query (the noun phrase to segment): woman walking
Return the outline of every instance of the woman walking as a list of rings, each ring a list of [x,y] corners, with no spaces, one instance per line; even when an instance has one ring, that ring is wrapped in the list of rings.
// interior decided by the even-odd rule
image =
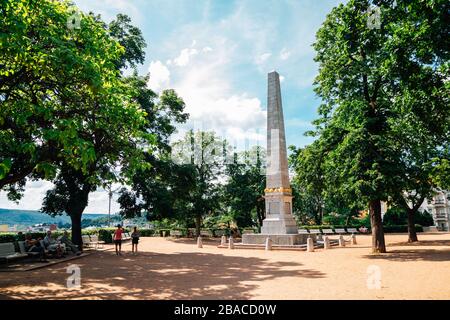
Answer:
[[[137,231],[137,227],[134,227],[134,229],[131,235],[132,241],[132,251],[133,253],[137,253],[138,251],[138,244],[140,235],[138,229]]]
[[[116,255],[121,255],[121,247],[123,230],[120,224],[116,226],[118,227],[117,228],[114,232],[114,234],[113,239],[114,239]]]

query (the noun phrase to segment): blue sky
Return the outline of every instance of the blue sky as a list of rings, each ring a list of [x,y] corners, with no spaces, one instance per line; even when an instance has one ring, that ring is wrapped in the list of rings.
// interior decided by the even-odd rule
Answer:
[[[277,69],[282,79],[282,94],[287,140],[288,145],[303,146],[311,142],[311,138],[303,136],[304,132],[312,128],[310,122],[316,118],[316,110],[321,101],[314,95],[312,83],[317,71],[312,46],[316,32],[330,10],[342,1],[336,0],[252,0],[244,1],[220,0],[75,0],[76,5],[84,12],[92,11],[100,15],[108,22],[120,12],[129,15],[135,25],[141,29],[147,44],[145,64],[139,67],[140,74],[150,73],[149,87],[157,91],[167,88],[174,88],[185,101],[187,110],[191,115],[190,122],[180,128],[180,135],[188,128],[214,129],[229,140],[241,143],[245,137],[250,138],[250,144],[257,142],[264,145],[266,111],[267,73]],[[49,182],[40,181],[28,184],[24,199],[17,205],[6,200],[4,193],[0,194],[0,208],[39,209],[44,192],[52,186]],[[107,193],[100,191],[92,194],[86,212],[107,213]],[[113,211],[119,208],[114,202]]]

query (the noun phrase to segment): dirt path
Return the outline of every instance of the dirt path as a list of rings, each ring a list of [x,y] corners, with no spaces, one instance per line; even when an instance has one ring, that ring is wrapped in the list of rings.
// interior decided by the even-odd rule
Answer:
[[[58,264],[49,269],[43,269],[27,272],[0,272],[0,299],[202,299],[450,299],[450,233],[435,234],[419,234],[420,243],[412,245],[405,243],[407,235],[386,235],[389,253],[381,255],[370,255],[370,236],[357,236],[358,245],[311,252],[216,249],[217,242],[204,241],[204,249],[198,249],[192,239],[142,238],[139,255],[131,255],[129,245],[124,246],[125,252],[123,256],[116,256],[113,251],[99,252],[72,262],[79,266],[81,271],[81,288],[66,288],[69,262]],[[376,288],[379,282],[382,288]]]

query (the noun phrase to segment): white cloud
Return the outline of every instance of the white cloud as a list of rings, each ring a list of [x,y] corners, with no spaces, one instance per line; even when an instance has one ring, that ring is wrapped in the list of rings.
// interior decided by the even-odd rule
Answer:
[[[28,181],[23,197],[18,204],[7,199],[6,192],[0,191],[0,208],[27,210],[38,210],[42,207],[42,203],[46,193],[46,191],[52,189],[54,185],[50,181],[40,180],[38,181]],[[85,213],[108,213],[108,193],[101,189],[100,189],[95,192],[90,193],[88,206],[85,210]],[[116,200],[118,196],[115,192],[111,205],[111,212],[114,213],[118,212],[120,208]],[[117,189],[119,185],[114,185],[113,190]]]
[[[202,52],[206,53],[212,51],[213,49],[212,48],[207,46],[208,47],[204,47],[202,50]]]
[[[186,69],[184,69],[177,82],[174,82],[173,87],[184,100],[186,104],[186,112],[190,113],[189,123],[180,128],[180,135],[189,128],[204,130],[214,130],[220,135],[225,137],[229,140],[240,141],[247,138],[253,141],[262,139],[265,135],[259,135],[257,131],[265,126],[266,114],[262,109],[261,102],[258,98],[250,96],[244,92],[235,92],[230,84],[230,80],[225,74],[224,66],[229,57],[225,52],[227,50],[220,50],[221,53],[213,57],[205,56],[199,56],[194,64]]]
[[[285,48],[283,48],[280,53],[280,59],[282,60],[286,60],[290,57],[291,53],[290,51],[289,51]]]
[[[284,82],[285,78],[284,76],[280,75],[280,83]]]
[[[187,66],[191,58],[191,56],[197,55],[198,54],[198,50],[194,48],[185,48],[183,49],[182,49],[179,56],[173,60],[174,64],[178,66]]]
[[[258,65],[260,65],[267,61],[271,56],[272,54],[268,52],[257,56],[255,59],[255,63]]]
[[[162,63],[158,60],[159,61],[152,61],[150,64],[149,69],[150,77],[148,83],[148,87],[157,92],[168,87],[170,82],[170,72],[168,68]]]

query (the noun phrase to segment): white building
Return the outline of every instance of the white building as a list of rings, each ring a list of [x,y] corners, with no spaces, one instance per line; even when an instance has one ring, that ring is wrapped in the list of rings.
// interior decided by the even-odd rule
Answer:
[[[432,199],[432,200],[428,202],[427,210],[432,214],[435,225],[440,231],[450,231],[450,191],[444,190],[437,190],[436,195]]]

